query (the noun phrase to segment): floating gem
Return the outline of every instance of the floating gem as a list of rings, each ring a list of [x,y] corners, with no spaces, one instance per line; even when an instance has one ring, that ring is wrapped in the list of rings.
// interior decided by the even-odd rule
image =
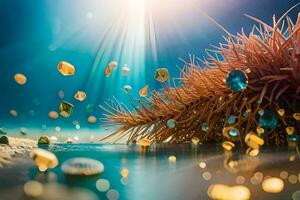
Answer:
[[[294,113],[293,116],[294,119],[298,121],[300,121],[300,113]]]
[[[146,85],[146,86],[139,90],[139,96],[142,97],[146,97],[148,94],[149,85]]]
[[[129,174],[129,170],[126,168],[122,168],[122,169],[120,173],[122,177],[128,177]]]
[[[248,78],[245,72],[241,70],[231,70],[228,74],[226,80],[227,87],[233,92],[238,92],[246,89],[246,88],[248,84]]]
[[[60,104],[59,109],[60,116],[61,115],[65,117],[69,117],[71,114],[73,109],[73,105],[71,103],[64,101],[63,100]]]
[[[246,154],[252,157],[254,157],[258,155],[259,153],[259,149],[254,149],[250,147],[250,149],[249,147],[246,151]]]
[[[30,156],[35,162],[35,163],[38,167],[41,172],[45,171],[49,168],[53,168],[57,166],[58,165],[58,161],[56,156],[52,153],[49,151],[43,149],[37,148],[33,150],[32,150],[30,154]]]
[[[260,127],[264,128],[266,131],[270,131],[276,128],[278,120],[277,119],[276,115],[271,111],[266,111],[261,117],[260,115],[259,122]]]
[[[127,76],[129,74],[130,70],[130,68],[126,65],[128,64],[124,64],[124,66],[122,68],[122,74],[123,76]]]
[[[82,91],[77,91],[74,96],[75,99],[79,101],[81,101],[85,100],[86,96],[86,93]]]
[[[194,145],[198,145],[198,144],[200,141],[198,137],[193,137],[192,140],[191,140]]]
[[[129,92],[133,89],[132,88],[130,85],[124,85],[123,89],[128,93]]]
[[[142,147],[149,147],[151,145],[151,141],[150,140],[146,138],[143,138],[139,140],[139,145]]]
[[[171,129],[175,127],[177,122],[175,120],[171,119],[170,118],[167,122],[167,126],[170,130]]]
[[[253,132],[249,132],[245,137],[245,143],[250,147],[254,149],[259,149],[261,145],[262,146],[264,144],[264,140],[258,136]]]
[[[265,115],[264,114],[264,110],[260,109],[259,111],[258,109],[258,114],[261,116]]]
[[[236,116],[232,115],[230,115],[227,120],[228,124],[234,124],[236,120]]]
[[[111,69],[108,67],[106,67],[105,72],[106,77],[109,77],[111,74]]]
[[[234,149],[235,145],[235,144],[229,141],[225,141],[222,143],[222,147],[226,150],[231,151],[233,147]]]
[[[298,142],[299,140],[299,135],[294,135],[296,134],[287,136],[287,141],[290,142]]]
[[[94,108],[93,104],[88,104],[86,107],[86,112],[91,113],[93,112]]]
[[[235,137],[239,134],[239,130],[233,127],[229,126],[230,127],[224,127],[222,133],[223,133],[223,137],[224,136],[230,139],[230,138],[234,138]]]
[[[263,134],[265,132],[264,128],[263,128],[259,126],[257,126],[256,131],[259,135]]]
[[[63,163],[61,167],[62,170],[65,175],[80,176],[87,176],[98,175],[104,171],[104,165],[99,161],[94,159],[81,157],[77,157],[68,160]]]
[[[58,71],[64,76],[70,76],[75,74],[75,67],[71,64],[65,61],[61,61],[61,63],[60,61],[57,67]]]
[[[278,115],[282,117],[283,116],[285,115],[285,110],[284,109],[281,109],[277,110]]]
[[[279,193],[283,190],[284,186],[284,183],[280,178],[272,177],[271,178],[267,178],[263,181],[262,185],[262,189],[266,192],[271,193]]]
[[[27,81],[27,80],[26,76],[20,73],[18,73],[14,75],[14,79],[16,82],[17,83],[20,85],[24,85]]]
[[[160,68],[156,70],[155,73],[155,80],[156,80],[163,83],[164,82],[166,82],[169,78],[169,73],[167,69],[165,68]]]
[[[171,156],[170,155],[168,159],[170,163],[171,161],[172,163],[176,162],[176,156],[172,155]]]
[[[48,114],[49,118],[53,119],[57,119],[59,117],[57,112],[55,111],[50,111]]]
[[[94,116],[89,116],[87,119],[88,122],[91,123],[95,123],[97,120],[98,119]]]
[[[115,61],[111,61],[108,65],[108,66],[111,70],[115,70],[113,69],[117,68],[118,64],[119,63]]]
[[[294,134],[295,128],[290,126],[288,127],[286,127],[286,131],[288,135],[290,135]]]
[[[18,115],[17,111],[15,110],[10,110],[10,114],[15,117],[19,116]]]
[[[201,130],[205,132],[207,132],[209,127],[208,128],[208,124],[207,123],[203,123],[201,126]]]
[[[46,145],[50,144],[50,138],[47,136],[41,136],[38,141],[38,144],[48,144]]]

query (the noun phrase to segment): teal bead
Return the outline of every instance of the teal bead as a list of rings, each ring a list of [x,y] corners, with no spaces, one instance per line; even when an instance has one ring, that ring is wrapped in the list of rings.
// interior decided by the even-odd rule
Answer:
[[[241,70],[231,70],[227,75],[226,83],[228,88],[233,92],[238,92],[246,89],[246,88],[248,84],[248,78],[245,72]]]
[[[277,116],[273,113],[275,112],[269,111],[265,111],[263,115],[261,117],[260,115],[259,122],[259,126],[263,128],[267,131],[270,131],[276,128],[277,126],[278,121]]]
[[[208,130],[208,124],[207,123],[203,123],[201,126],[201,130],[205,132],[209,131]]]
[[[169,119],[167,122],[167,127],[170,128],[170,129],[175,127],[176,125],[176,121],[172,119]]]
[[[232,115],[230,115],[227,120],[228,124],[234,124],[236,120],[236,116]]]
[[[237,130],[233,129],[232,129],[228,131],[228,134],[232,137],[236,137],[239,133]]]

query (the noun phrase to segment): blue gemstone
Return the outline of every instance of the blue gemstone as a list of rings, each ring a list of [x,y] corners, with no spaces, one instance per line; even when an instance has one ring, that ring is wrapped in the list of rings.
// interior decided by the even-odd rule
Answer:
[[[233,137],[236,137],[237,136],[239,132],[235,129],[232,129],[228,131],[228,134]]]
[[[245,72],[241,70],[233,70],[228,73],[226,81],[227,87],[233,92],[238,92],[243,90],[246,89],[246,88],[248,84],[248,78]]]
[[[202,131],[208,132],[206,131],[208,131],[208,127],[207,123],[203,123],[201,126]]]
[[[174,128],[176,125],[176,121],[172,119],[169,119],[167,122],[167,127],[170,128]]]
[[[260,116],[264,115],[264,110],[260,109],[258,112],[258,113]]]
[[[230,115],[227,120],[228,124],[234,124],[236,120],[236,117],[234,115]]]
[[[261,117],[260,115],[259,122],[259,126],[263,128],[267,131],[270,131],[276,128],[278,121],[278,120],[275,114],[273,113],[275,112],[269,111],[265,111],[263,115]]]
[[[291,136],[287,136],[287,141],[294,142],[300,141],[299,140],[299,136],[297,135],[289,135]]]

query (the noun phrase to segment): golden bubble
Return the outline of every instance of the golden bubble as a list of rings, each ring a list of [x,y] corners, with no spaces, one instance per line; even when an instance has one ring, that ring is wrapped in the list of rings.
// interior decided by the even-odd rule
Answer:
[[[254,157],[258,155],[259,153],[259,149],[248,148],[246,151],[246,154],[252,157]]]
[[[250,191],[247,187],[240,185],[230,187],[226,185],[220,184],[212,184],[214,185],[210,185],[207,191],[208,196],[212,199],[225,200],[229,200],[227,199],[234,200],[246,200],[250,199],[251,195]]]
[[[20,73],[18,73],[14,75],[14,79],[16,82],[17,83],[20,85],[24,85],[27,81],[27,80],[26,76]]]
[[[208,179],[209,181],[212,177],[211,173],[206,171],[207,172],[203,172],[202,176],[204,180],[208,181]]]
[[[200,162],[199,165],[199,167],[203,169],[206,168],[206,163],[204,162]]]
[[[294,113],[293,116],[293,118],[297,120],[298,121],[300,121],[300,113]]]
[[[289,158],[289,161],[293,162],[293,161],[297,160],[296,159],[295,155],[291,155]]]
[[[172,163],[176,162],[176,156],[172,155],[171,156],[170,155],[168,159],[169,161],[170,162],[174,162]]]
[[[105,192],[109,190],[110,186],[110,182],[108,180],[104,179],[98,179],[96,182],[96,186],[97,190],[101,192]]]
[[[87,119],[88,122],[91,123],[96,123],[97,119],[95,116],[89,116]]]
[[[262,189],[266,192],[271,193],[279,193],[283,190],[284,186],[284,182],[279,178],[273,177],[269,177],[271,178],[267,178],[263,181],[262,185]]]
[[[125,168],[123,168],[120,173],[122,177],[128,177],[129,173],[129,170]]]
[[[19,116],[18,115],[17,111],[15,110],[10,110],[10,114],[15,117]]]
[[[298,181],[298,177],[295,175],[291,175],[288,177],[288,181],[292,184],[296,184]]]
[[[194,145],[198,145],[198,144],[200,141],[198,137],[194,137],[192,138],[192,142]]]
[[[59,116],[57,112],[55,111],[50,111],[48,114],[49,118],[53,119],[57,119]]]
[[[37,197],[41,195],[42,195],[42,194],[44,190],[43,186],[40,182],[31,180],[31,181],[26,182],[24,185],[23,190],[24,188],[24,194],[25,192],[26,196],[31,197]]]
[[[229,141],[226,141],[222,143],[222,147],[226,150],[231,151],[233,147],[234,149],[235,145],[235,144]]]
[[[288,127],[286,127],[286,131],[288,135],[290,135],[294,134],[295,128],[290,126]]]
[[[143,138],[139,140],[139,145],[142,147],[149,147],[151,143],[151,141],[150,140],[146,138]]]
[[[64,76],[70,76],[75,74],[75,67],[71,64],[65,61],[61,61],[57,66],[58,71]]]
[[[281,109],[277,110],[278,115],[282,117],[283,116],[285,115],[285,110],[284,109]]]
[[[87,95],[86,94],[85,92],[81,91],[77,91],[74,96],[75,99],[79,101],[84,101],[85,100]]]

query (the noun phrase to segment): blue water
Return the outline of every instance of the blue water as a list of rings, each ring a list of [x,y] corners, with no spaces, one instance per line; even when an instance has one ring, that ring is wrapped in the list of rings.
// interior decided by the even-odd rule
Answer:
[[[97,106],[114,96],[122,102],[128,103],[127,95],[121,90],[126,83],[133,87],[131,94],[134,98],[138,96],[138,90],[149,83],[151,90],[158,90],[165,85],[153,80],[155,69],[165,66],[169,71],[172,78],[179,76],[179,71],[176,66],[184,66],[179,57],[188,60],[190,54],[203,58],[205,54],[205,50],[211,44],[217,44],[222,41],[223,32],[201,13],[205,12],[233,33],[239,32],[243,26],[245,32],[249,32],[254,22],[244,17],[245,13],[255,16],[271,24],[273,13],[278,17],[298,1],[292,0],[257,0],[247,1],[225,0],[197,0],[193,1],[169,0],[164,1],[154,0],[137,1],[133,0],[93,0],[89,1],[81,0],[72,1],[62,0],[25,1],[21,0],[0,0],[0,89],[1,93],[0,106],[0,127],[11,128],[23,127],[41,129],[46,127],[52,130],[56,126],[75,130],[73,120],[79,121],[82,128],[97,129],[102,128],[102,123],[88,124],[85,119],[90,115],[102,118],[103,111]],[[70,118],[66,119],[62,117],[55,121],[49,119],[47,113],[51,110],[57,110],[61,100],[57,95],[61,89],[65,94],[64,100],[71,102],[75,107],[74,112]],[[76,66],[76,74],[71,77],[62,77],[55,68],[60,60],[68,61]],[[103,71],[110,60],[117,60],[119,64],[118,70],[113,73],[110,78],[106,78]],[[14,73],[24,73],[29,81],[23,86],[17,85],[13,79]],[[77,90],[84,90],[87,94],[87,99],[83,102],[78,102],[72,97]],[[131,69],[130,75],[126,77],[121,76],[121,68],[126,63]],[[19,114],[17,119],[9,114],[10,109],[15,109]],[[130,2],[135,2],[132,13],[125,9],[129,6]],[[297,14],[297,9],[289,14],[295,21]],[[94,107],[90,110],[85,109],[90,104]],[[138,3],[143,1],[143,7]],[[172,84],[171,79],[167,84]]]

